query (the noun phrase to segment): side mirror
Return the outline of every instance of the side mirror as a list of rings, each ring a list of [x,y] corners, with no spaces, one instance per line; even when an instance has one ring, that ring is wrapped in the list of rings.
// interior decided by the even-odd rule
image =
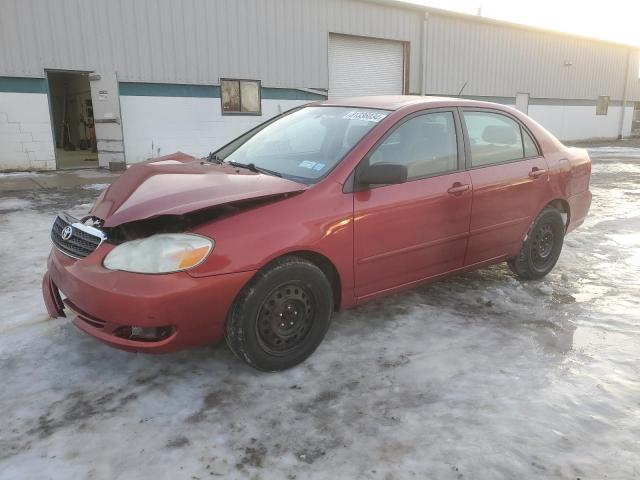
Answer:
[[[357,176],[358,185],[384,185],[405,183],[408,175],[408,170],[405,165],[381,163],[366,166]]]

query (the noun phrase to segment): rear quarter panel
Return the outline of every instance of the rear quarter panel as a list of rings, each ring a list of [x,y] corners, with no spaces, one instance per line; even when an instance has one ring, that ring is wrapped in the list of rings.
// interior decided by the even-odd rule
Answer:
[[[591,172],[591,161],[586,150],[577,148],[566,148],[566,155],[559,160],[560,168],[560,173],[558,177],[559,187],[563,192],[570,209],[570,214],[567,232],[571,231],[583,223],[589,211],[592,196],[589,187]]]
[[[589,190],[591,171],[591,161],[587,151],[583,149],[567,147],[537,122],[520,112],[511,112],[520,118],[535,136],[549,167],[549,198],[541,205],[540,209],[553,200],[563,200],[569,207],[569,216],[567,228],[567,232],[573,230],[583,222],[589,210],[591,202],[591,194]]]

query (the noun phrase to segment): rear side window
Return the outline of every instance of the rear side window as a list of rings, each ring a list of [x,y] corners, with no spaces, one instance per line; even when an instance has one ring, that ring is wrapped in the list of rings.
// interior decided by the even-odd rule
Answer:
[[[521,128],[523,141],[524,154],[525,158],[527,158],[539,156],[539,153],[535,143],[529,134],[525,130]]]
[[[435,112],[417,116],[403,123],[376,148],[369,158],[369,163],[384,163],[401,164],[407,166],[408,172],[408,179],[414,179],[441,174],[457,170],[457,145],[454,118],[452,112]]]
[[[467,129],[471,152],[471,163],[473,167],[489,165],[521,159],[525,157],[522,135],[520,125],[515,121],[504,115],[488,112],[464,111],[464,118]],[[536,151],[532,156],[538,155]],[[532,147],[535,151],[535,143]],[[529,137],[528,141],[533,142]]]

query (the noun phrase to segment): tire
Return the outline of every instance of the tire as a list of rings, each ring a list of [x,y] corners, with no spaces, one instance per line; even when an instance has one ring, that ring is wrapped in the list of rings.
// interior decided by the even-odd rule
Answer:
[[[231,351],[239,358],[258,370],[272,372],[288,369],[302,362],[314,352],[323,339],[329,326],[333,309],[333,294],[331,284],[321,269],[312,263],[300,257],[289,256],[278,259],[259,272],[239,294],[232,307],[225,325],[225,339]]]
[[[538,216],[533,223],[518,255],[507,262],[511,270],[520,278],[530,280],[539,279],[545,276],[553,269],[561,253],[565,229],[565,224],[561,213],[553,207],[546,207]]]

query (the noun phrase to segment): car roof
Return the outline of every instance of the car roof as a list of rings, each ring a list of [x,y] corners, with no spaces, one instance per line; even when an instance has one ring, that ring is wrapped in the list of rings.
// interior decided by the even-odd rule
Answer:
[[[461,106],[493,108],[497,107],[502,109],[503,105],[487,102],[458,98],[434,96],[402,95],[390,95],[388,96],[367,96],[332,99],[312,103],[312,105],[320,106],[340,106],[362,108],[370,108],[390,110],[398,110],[408,106],[424,105],[425,108],[430,107],[442,107]]]

